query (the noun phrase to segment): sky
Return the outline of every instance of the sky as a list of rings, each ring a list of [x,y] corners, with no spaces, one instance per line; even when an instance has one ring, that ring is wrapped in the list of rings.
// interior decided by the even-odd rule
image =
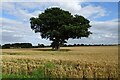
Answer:
[[[1,35],[0,33],[1,39],[0,44],[15,43],[31,43],[34,45],[41,44],[50,45],[51,41],[44,39],[41,38],[40,33],[34,33],[30,27],[30,20],[28,20],[32,17],[38,17],[38,14],[41,14],[47,8],[56,7],[60,7],[61,9],[69,11],[73,15],[77,14],[83,16],[89,20],[90,20],[90,25],[92,26],[89,30],[94,34],[91,34],[88,38],[74,39],[69,39],[67,42],[67,44],[117,44],[118,42],[118,2],[86,2],[82,1],[80,2],[76,0],[71,0],[71,2],[54,1],[50,2],[51,1],[39,2],[1,2],[0,9],[1,10],[0,15],[0,22],[2,22],[2,24],[0,24],[0,29]]]

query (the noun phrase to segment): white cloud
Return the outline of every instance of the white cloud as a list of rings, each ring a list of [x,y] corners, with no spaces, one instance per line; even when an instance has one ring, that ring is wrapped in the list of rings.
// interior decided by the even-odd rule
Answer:
[[[4,13],[9,14],[16,17],[16,19],[11,19],[10,17],[6,18],[0,18],[0,22],[4,23],[2,24],[4,25],[0,25],[1,26],[2,26],[3,37],[3,41],[6,43],[7,42],[12,42],[16,41],[21,42],[29,42],[36,43],[40,42],[48,44],[48,43],[50,44],[51,43],[47,40],[45,40],[41,39],[40,34],[37,34],[33,32],[32,31],[30,28],[29,18],[33,16],[37,17],[38,15],[39,14],[43,12],[43,10],[47,8],[48,7],[56,6],[60,6],[62,9],[70,11],[73,14],[77,14],[82,15],[88,18],[97,18],[102,17],[108,15],[107,13],[106,15],[106,11],[103,7],[99,6],[94,6],[90,5],[83,7],[81,7],[82,2],[78,2],[77,0],[76,1],[68,2],[60,2],[62,1],[46,3],[42,2],[43,3],[22,3],[24,2],[18,3],[2,3],[4,4],[2,10],[3,8]],[[108,42],[105,40],[109,40],[109,42],[114,43],[118,41],[114,39],[117,39],[117,31],[118,27],[117,19],[112,19],[114,20],[104,21],[92,21],[91,23],[92,27],[90,29],[93,33],[88,39],[83,38],[80,40],[75,40],[67,41],[71,43],[78,42],[82,42],[92,43],[97,42],[95,43],[104,42]],[[30,9],[34,10],[31,12],[29,12]],[[8,39],[10,40],[7,40]]]
[[[49,40],[41,39],[39,32],[38,34],[37,34],[33,32],[30,28],[30,27],[29,23],[23,22],[19,22],[11,19],[3,18],[4,19],[0,18],[0,22],[1,21],[1,19],[4,24],[2,25],[2,29],[0,29],[0,33],[1,31],[2,33],[0,36],[2,36],[2,42],[0,42],[1,43],[3,44],[8,43],[24,42],[29,42],[35,44],[40,43],[44,43],[45,41],[46,44],[50,44]]]
[[[34,17],[38,17],[38,14],[41,14],[43,11],[36,10],[38,11],[33,11],[35,12],[31,13],[33,16]]]
[[[13,2],[9,3],[10,2],[3,2],[1,6],[3,11],[8,11],[8,13],[14,12],[16,7],[15,8],[16,4],[15,6]]]
[[[14,31],[4,29],[3,28],[1,32],[9,32],[9,33]]]
[[[27,9],[22,9],[22,6],[18,6],[17,3],[12,3],[6,2],[8,3],[3,3],[3,7],[2,5],[3,9],[2,7],[3,12],[8,14],[17,18],[17,20],[22,21],[29,21],[30,17],[35,16],[37,16],[35,15],[39,12],[42,13],[40,11],[36,11],[31,13],[29,13]],[[31,6],[30,4],[29,6]],[[21,2],[21,4],[22,4],[22,3]]]
[[[29,23],[26,23],[26,24],[23,22],[18,21],[6,18],[0,18],[0,22],[2,19],[2,31],[5,32],[7,31],[10,32],[15,32],[21,34],[23,34],[24,33],[25,35],[25,33],[28,34],[29,34],[30,31],[28,30],[30,30]],[[10,31],[8,31],[8,30],[9,30]],[[21,32],[22,32],[23,33],[21,33]]]
[[[95,16],[92,18],[97,18],[101,17],[106,16],[106,10],[103,8],[99,6],[90,6],[92,5],[84,7],[78,12],[78,13],[86,17],[90,17]]]
[[[110,41],[116,43],[118,42],[118,22],[116,20],[118,19],[112,19],[114,20],[104,21],[95,21],[91,22],[92,27],[91,28],[90,30],[94,33],[90,36],[94,36],[94,37],[93,41],[97,41],[104,40],[104,42],[107,42],[107,39],[110,43]],[[100,37],[100,39],[97,38]]]
[[[68,2],[56,1],[58,2],[54,1],[56,2],[38,2],[40,3],[32,2],[34,3],[30,2],[26,3],[26,2],[13,3],[9,3],[8,1],[8,3],[4,3],[3,8],[4,11],[8,12],[8,14],[11,14],[15,16],[19,16],[19,18],[26,18],[22,20],[24,20],[28,19],[32,16],[36,16],[39,11],[40,13],[44,11],[43,10],[49,7],[57,6],[65,10],[69,11],[73,14],[77,14],[82,15],[88,18],[89,17],[98,18],[101,17],[106,16],[106,10],[100,6],[96,6],[88,5],[90,6],[81,7],[82,2],[78,2],[78,0],[72,0]],[[30,9],[34,9],[37,11],[32,12],[32,13],[27,11]],[[94,14],[94,17],[93,16]]]
[[[107,15],[109,15],[105,13],[107,13],[105,9],[104,8],[100,6],[96,6],[90,5],[83,7],[81,7],[82,2],[78,2],[77,0],[76,1],[68,2],[56,2],[52,4],[53,5],[49,7],[61,7],[61,8],[70,12],[74,15],[77,14],[81,15],[87,18],[91,18],[89,17],[93,18],[97,18],[102,17]]]
[[[59,6],[63,9],[69,11],[73,14],[76,14],[77,11],[81,10],[81,7],[80,2],[79,2],[76,0],[72,1],[74,0],[67,2],[61,2],[63,1],[59,2],[53,3],[53,6]]]
[[[90,23],[93,27],[90,29],[93,31],[105,33],[109,32],[116,33],[118,32],[118,21],[117,23],[116,19],[112,19],[114,20],[104,21],[93,21]]]
[[[1,2],[59,2],[61,0],[1,0]],[[87,2],[119,2],[119,0],[78,0],[78,2],[84,1]],[[69,2],[71,0],[62,0],[62,2]]]
[[[16,24],[18,25],[22,24],[22,22],[14,20],[7,18],[0,18],[0,22],[1,21],[3,25],[7,23],[8,24],[14,24],[12,25]]]

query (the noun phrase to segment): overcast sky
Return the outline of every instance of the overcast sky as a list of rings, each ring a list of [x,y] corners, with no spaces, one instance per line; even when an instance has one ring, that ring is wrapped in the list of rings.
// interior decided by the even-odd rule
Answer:
[[[0,41],[1,44],[10,43],[24,42],[31,43],[34,45],[40,44],[44,44],[48,45],[52,42],[48,41],[50,40],[42,39],[39,33],[33,33],[35,32],[31,30],[30,25],[30,20],[29,22],[30,17],[36,17],[41,13],[47,8],[54,7],[59,7],[64,10],[66,10],[70,12],[74,15],[74,14],[78,14],[83,16],[89,20],[92,27],[91,26],[90,31],[94,34],[91,34],[88,38],[76,39],[70,39],[68,40],[68,44],[82,44],[80,43],[89,44],[114,44],[118,43],[118,3],[116,2],[80,2],[76,0],[71,0],[71,2],[63,2],[59,1],[53,2],[55,1],[49,2],[10,2],[4,2],[0,3],[0,10],[1,8],[2,12],[0,12],[0,22],[2,22],[2,24],[0,24],[0,32],[3,34],[0,34],[1,37],[2,35],[2,42]]]

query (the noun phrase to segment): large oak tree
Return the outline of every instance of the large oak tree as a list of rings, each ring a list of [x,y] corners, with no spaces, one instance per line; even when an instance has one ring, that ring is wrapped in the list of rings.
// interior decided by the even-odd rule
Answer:
[[[89,23],[91,22],[82,16],[78,15],[70,15],[72,14],[68,11],[63,10],[57,7],[53,8],[49,8],[47,9],[37,17],[31,17],[30,20],[31,25],[31,29],[35,31],[35,33],[40,32],[41,37],[44,38],[48,39],[54,42],[51,43],[53,49],[58,50],[61,44],[62,44],[66,43],[66,40],[70,39],[68,38],[76,39],[76,38],[78,39],[82,37],[87,37],[92,33],[88,30],[91,26]]]

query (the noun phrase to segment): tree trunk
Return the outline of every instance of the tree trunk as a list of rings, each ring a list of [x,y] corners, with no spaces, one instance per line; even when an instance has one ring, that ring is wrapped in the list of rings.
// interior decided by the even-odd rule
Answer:
[[[53,41],[51,45],[52,45],[52,50],[58,51],[60,49],[60,45],[59,42],[55,41]]]
[[[56,44],[55,49],[57,52],[60,48],[60,46],[58,45],[57,46]]]

